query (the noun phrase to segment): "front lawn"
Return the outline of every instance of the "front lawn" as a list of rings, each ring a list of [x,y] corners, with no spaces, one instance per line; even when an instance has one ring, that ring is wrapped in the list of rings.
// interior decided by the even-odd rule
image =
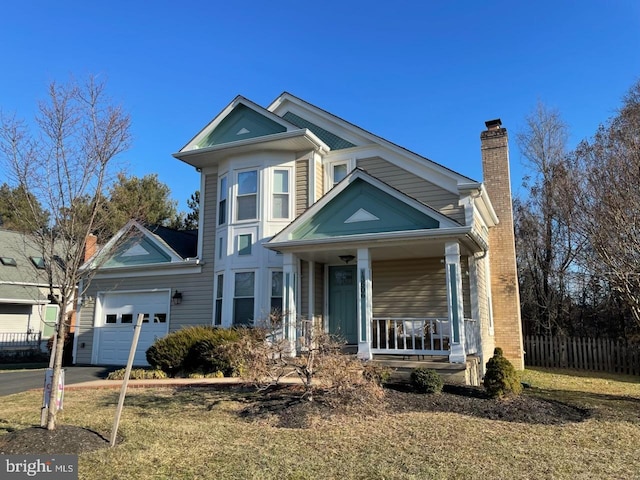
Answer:
[[[552,423],[538,423],[534,417],[508,415],[519,403],[500,405],[463,401],[450,394],[434,397],[395,392],[388,394],[394,402],[382,403],[375,415],[365,415],[358,411],[338,412],[280,402],[265,403],[254,393],[232,389],[180,389],[130,390],[120,428],[123,441],[115,448],[80,454],[80,478],[255,479],[295,479],[458,478],[462,479],[503,478],[559,479],[602,478],[638,478],[640,469],[637,446],[640,442],[640,385],[635,377],[585,376],[577,372],[527,370],[523,378],[533,386],[524,394],[549,401],[545,404],[564,412],[569,404],[586,415]],[[118,391],[73,390],[65,394],[65,410],[59,414],[60,424],[83,426],[109,437]],[[39,391],[3,397],[0,403],[0,453],[3,434],[39,423]],[[309,414],[304,423],[285,418],[297,414]],[[407,399],[407,409],[397,403]],[[528,404],[540,403],[534,398]]]

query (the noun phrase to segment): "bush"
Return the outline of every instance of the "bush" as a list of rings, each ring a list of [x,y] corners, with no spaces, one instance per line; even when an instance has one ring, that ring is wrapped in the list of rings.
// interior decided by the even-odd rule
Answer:
[[[187,375],[191,373],[200,373],[205,374],[219,371],[230,374],[235,368],[222,346],[238,341],[241,337],[241,329],[225,329],[208,326],[195,326],[182,329],[171,333],[165,337],[157,340],[146,352],[147,361],[153,367],[161,370],[171,376],[175,376],[180,373]]]
[[[502,397],[506,395],[517,395],[521,393],[522,389],[519,376],[510,361],[503,356],[503,352],[501,348],[494,349],[494,356],[486,363],[486,371],[484,379],[484,387],[489,396],[496,398]]]
[[[162,370],[155,370],[140,368],[136,369],[132,369],[130,373],[130,379],[134,380],[151,379],[163,379],[168,377]],[[123,380],[126,369],[122,368],[123,369],[116,370],[110,373],[107,377],[108,380]]]
[[[181,329],[155,341],[147,350],[147,362],[153,367],[161,370],[170,376],[175,376],[180,373],[190,373],[200,368],[201,361],[196,353],[191,352],[196,344],[205,340],[209,340],[213,343],[220,342],[224,339],[233,338],[233,331],[209,326],[196,326]]]
[[[236,370],[236,366],[228,348],[223,348],[227,345],[239,341],[242,335],[241,331],[237,329],[213,329],[208,335],[208,337],[194,343],[187,355],[184,362],[184,372],[195,372],[205,374],[216,372],[222,372],[224,376],[233,376]]]
[[[411,383],[415,390],[420,393],[439,393],[442,391],[444,383],[440,375],[435,370],[420,367],[413,370],[410,377]]]
[[[74,333],[66,331],[63,349],[63,355],[62,366],[69,366],[73,364],[73,351]],[[48,339],[47,344],[47,348],[50,356],[53,347],[54,335]]]

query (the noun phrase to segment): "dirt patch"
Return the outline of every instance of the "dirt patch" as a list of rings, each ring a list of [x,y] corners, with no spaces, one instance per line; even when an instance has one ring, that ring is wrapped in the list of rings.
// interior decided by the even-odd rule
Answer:
[[[0,454],[25,454],[29,453],[44,454],[77,454],[109,447],[109,441],[97,433],[88,429],[71,425],[59,425],[54,431],[39,427],[33,427],[12,431],[0,437]]]

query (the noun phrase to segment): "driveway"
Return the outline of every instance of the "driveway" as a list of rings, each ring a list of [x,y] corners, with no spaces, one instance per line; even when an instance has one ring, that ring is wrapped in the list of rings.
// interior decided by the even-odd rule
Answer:
[[[25,370],[12,372],[10,371],[0,373],[0,396],[17,393],[32,389],[39,389],[43,388],[45,372],[42,368],[38,370]],[[70,367],[65,367],[65,384],[67,385],[107,378],[108,373],[120,367],[79,366],[72,366]]]

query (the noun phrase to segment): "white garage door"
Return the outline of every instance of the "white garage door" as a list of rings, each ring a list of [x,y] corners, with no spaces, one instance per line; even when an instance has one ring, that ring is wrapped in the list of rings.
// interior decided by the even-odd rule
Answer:
[[[98,325],[99,330],[97,363],[105,365],[126,365],[128,358],[138,313],[144,314],[143,325],[141,331],[133,365],[142,366],[148,365],[145,354],[147,350],[157,338],[165,336],[168,331],[168,315],[170,299],[170,291],[162,292],[124,293],[111,293],[103,295],[102,310]]]

